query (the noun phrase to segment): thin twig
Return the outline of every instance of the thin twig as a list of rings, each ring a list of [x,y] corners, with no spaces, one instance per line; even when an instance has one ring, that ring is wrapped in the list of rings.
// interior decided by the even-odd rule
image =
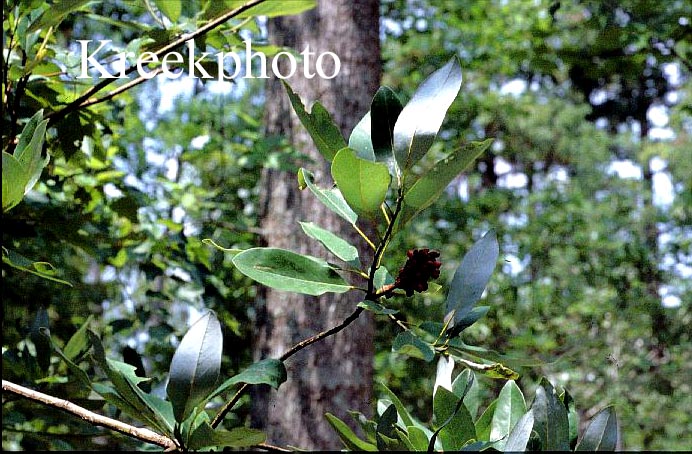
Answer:
[[[314,343],[319,341],[340,331],[345,328],[358,318],[364,309],[357,306],[353,313],[351,314],[339,324],[327,330],[323,331],[296,344],[277,359],[283,362],[303,349]],[[214,418],[211,424],[211,428],[216,428],[242,396],[249,388],[249,384],[243,384],[229,402],[224,405]]]
[[[261,443],[254,446],[254,447],[268,451],[273,452],[293,452],[293,450],[265,443]]]
[[[286,360],[301,350],[310,345],[342,330],[358,318],[364,309],[361,307],[357,307],[351,315],[350,315],[340,324],[327,330],[317,334],[300,342],[283,354],[279,359],[282,362]]]
[[[80,104],[79,108],[84,108],[107,101],[124,92],[150,79],[160,73],[165,69],[161,68],[156,68],[145,77],[141,76],[115,89],[102,97],[98,98],[92,98]]]
[[[92,425],[101,426],[111,429],[134,438],[166,448],[178,449],[175,441],[148,429],[135,427],[114,419],[109,418],[90,411],[66,400],[61,399],[21,386],[2,379],[2,389],[9,392],[52,407],[59,409],[77,416]]]

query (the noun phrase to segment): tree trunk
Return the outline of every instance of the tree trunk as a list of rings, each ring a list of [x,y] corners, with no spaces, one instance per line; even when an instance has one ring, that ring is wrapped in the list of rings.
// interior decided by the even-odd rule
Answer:
[[[268,442],[308,449],[337,449],[342,447],[323,415],[328,411],[350,422],[347,410],[353,409],[371,415],[373,360],[373,322],[369,315],[364,314],[346,329],[301,351],[286,362],[289,380],[276,392],[258,387],[253,396],[253,425],[267,430]],[[377,0],[321,1],[316,8],[301,15],[272,19],[268,26],[270,40],[276,45],[290,47],[301,53],[309,44],[312,64],[320,53],[330,51],[339,56],[341,66],[338,76],[332,79],[304,78],[301,64],[289,83],[307,106],[317,99],[326,107],[346,137],[369,108],[371,100],[379,85],[381,73],[379,34],[379,5]],[[267,246],[284,248],[320,257],[329,257],[321,245],[304,235],[298,221],[311,221],[349,240],[365,252],[364,243],[349,226],[325,207],[308,191],[298,191],[296,171],[302,165],[315,173],[315,181],[323,187],[331,186],[329,165],[318,153],[309,136],[295,115],[281,82],[274,77],[267,85],[266,126],[268,135],[281,134],[299,151],[305,153],[315,161],[301,160],[292,170],[264,169],[260,213],[264,241]],[[318,298],[264,289],[258,297],[255,358],[278,357],[297,342],[340,323],[354,310],[358,302],[355,292],[340,295],[328,294]],[[323,58],[324,75],[332,75],[331,58]],[[361,256],[361,261],[367,264],[368,257]]]

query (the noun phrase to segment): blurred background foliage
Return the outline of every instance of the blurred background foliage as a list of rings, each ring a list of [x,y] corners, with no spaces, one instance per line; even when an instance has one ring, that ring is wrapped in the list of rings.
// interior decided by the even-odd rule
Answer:
[[[690,334],[692,290],[692,90],[690,82],[692,5],[685,1],[656,2],[629,0],[559,2],[511,0],[473,1],[383,0],[381,26],[385,84],[407,100],[418,83],[456,53],[461,61],[465,81],[430,157],[431,161],[463,141],[497,138],[492,151],[449,187],[447,195],[399,237],[386,266],[394,271],[403,265],[407,248],[428,247],[440,250],[444,270],[438,282],[446,287],[465,250],[491,226],[497,228],[503,268],[492,278],[485,297],[492,310],[464,334],[464,341],[496,351],[523,375],[520,382],[529,395],[542,375],[570,390],[585,421],[610,402],[617,406],[625,450],[683,450],[692,446],[692,365]],[[253,329],[253,283],[232,268],[229,256],[201,241],[207,238],[228,249],[257,246],[258,181],[263,166],[293,166],[301,152],[288,148],[282,138],[263,135],[263,81],[248,79],[222,84],[189,79],[175,82],[157,79],[65,120],[47,138],[52,157],[37,186],[3,220],[2,247],[33,261],[48,261],[71,287],[3,265],[3,378],[85,404],[88,391],[66,378],[65,365],[48,356],[37,327],[49,325],[52,337],[63,344],[92,314],[111,356],[139,360],[160,392],[176,342],[203,308],[215,309],[224,327],[225,369],[233,373],[251,363],[250,334]],[[3,449],[77,449],[95,446],[128,450],[137,444],[36,404],[3,396]],[[105,36],[124,48],[131,39],[126,24],[157,25],[141,2],[99,2],[90,13],[71,14],[60,26],[48,47],[52,60],[67,65],[76,40]],[[387,319],[378,322],[376,379],[387,384],[420,419],[430,416],[435,365],[390,352],[397,328]],[[75,87],[50,77],[50,66],[42,77],[30,79],[14,115],[25,120],[38,108],[69,102]],[[400,315],[408,323],[443,316],[444,292],[405,299]],[[210,2],[183,2],[182,17],[200,17]],[[495,397],[503,383],[480,378],[478,392]],[[3,150],[13,139],[10,111],[3,109]],[[263,42],[262,21],[243,24],[255,43]],[[206,40],[228,39],[221,29]],[[35,1],[26,7],[45,9],[45,2]],[[3,37],[9,32],[5,13]]]

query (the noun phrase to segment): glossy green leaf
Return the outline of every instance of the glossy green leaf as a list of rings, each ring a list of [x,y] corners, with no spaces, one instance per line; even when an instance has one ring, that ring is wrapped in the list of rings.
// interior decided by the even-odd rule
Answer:
[[[181,341],[175,352],[171,361],[168,385],[166,389],[168,397],[172,404],[175,417],[178,422],[184,421],[194,408],[214,390],[219,377],[222,355],[223,338],[220,324],[214,312],[210,311],[192,325]]]
[[[380,383],[385,393],[395,407],[399,416],[404,424],[404,425],[408,426],[419,425],[415,423],[413,418],[408,411],[396,394],[383,383]]]
[[[326,413],[325,416],[328,422],[336,432],[346,449],[353,451],[378,451],[377,446],[371,443],[361,440],[350,428],[347,424],[337,417],[330,413]]]
[[[357,305],[357,306],[379,315],[391,315],[395,314],[399,312],[398,310],[388,308],[383,305],[382,304],[367,300],[360,302]]]
[[[398,450],[411,451],[415,451],[416,449],[411,440],[409,439],[408,432],[402,429],[398,426],[394,426],[394,434],[398,442],[396,446],[397,451]]]
[[[378,161],[384,161],[393,158],[393,144],[394,128],[398,118],[403,108],[402,103],[394,92],[389,87],[383,86],[378,89],[373,99],[371,105],[371,145],[374,151],[374,155]]]
[[[342,238],[334,234],[330,231],[322,228],[311,222],[300,222],[303,231],[310,237],[318,241],[326,247],[331,252],[340,259],[355,267],[360,267],[360,263],[357,248]]]
[[[462,78],[461,69],[457,58],[455,57],[444,66],[430,75],[418,88],[411,99],[404,107],[399,115],[394,128],[393,134],[394,154],[400,169],[405,170],[410,169],[430,149],[446,115],[448,109],[456,97],[461,86]]]
[[[613,406],[608,406],[595,415],[592,419],[575,451],[615,451],[617,446],[618,434],[618,428],[616,412]]]
[[[40,329],[46,329],[50,327],[50,320],[46,308],[42,306],[38,308],[38,309],[30,326],[28,335],[34,345],[35,353],[34,357],[43,375],[45,375],[50,365],[51,353],[51,348],[50,341],[41,333]]]
[[[322,189],[316,186],[313,182],[313,175],[308,171],[301,168],[298,173],[299,186],[308,188],[317,198],[321,203],[351,224],[355,224],[358,217],[356,213],[351,209],[338,188],[330,189]]]
[[[385,285],[391,284],[395,282],[394,278],[384,266],[380,266],[375,272],[373,283],[377,290]]]
[[[396,431],[396,424],[398,420],[398,416],[395,404],[390,404],[381,415],[377,422],[376,431],[376,440],[378,449],[381,451],[397,450],[398,451],[404,450]]]
[[[181,0],[154,0],[155,5],[159,10],[163,14],[172,22],[176,22],[180,16],[182,8]]]
[[[2,203],[3,213],[7,212],[21,201],[24,195],[24,189],[26,182],[25,173],[23,168],[19,162],[11,155],[3,151],[2,154]]]
[[[63,351],[66,357],[73,361],[79,360],[91,346],[87,331],[89,326],[95,316],[90,315],[85,322],[71,337],[65,345]]]
[[[299,119],[313,140],[317,149],[327,161],[331,162],[334,158],[337,152],[347,146],[342,134],[329,113],[318,100],[312,106],[311,111],[307,112],[303,103],[300,98],[285,81],[282,81],[285,87],[292,105]],[[278,2],[265,2],[268,3],[280,3]]]
[[[55,2],[51,7],[42,14],[38,20],[31,24],[27,31],[27,32],[31,33],[43,28],[54,27],[58,25],[69,14],[78,10],[83,6],[87,4],[91,0],[61,0]]]
[[[355,152],[347,147],[337,153],[332,163],[331,173],[334,180],[348,204],[358,215],[373,218],[380,213],[380,208],[385,199],[391,179],[388,168],[385,164],[373,162],[357,157]]]
[[[454,151],[447,157],[439,161],[428,171],[408,188],[404,195],[404,206],[400,216],[399,225],[403,225],[432,204],[438,199],[450,182],[466,169],[479,156],[489,147],[494,139],[488,139],[482,142],[472,142]]]
[[[443,354],[439,356],[437,365],[434,385],[433,390],[434,395],[441,386],[448,390],[453,392],[452,389],[452,376],[455,364],[454,359],[448,355]]]
[[[69,371],[87,388],[93,387],[90,379],[86,372],[82,369],[74,362],[72,358],[68,357],[53,341],[50,335],[50,330],[43,328],[39,331],[47,338],[48,338],[54,350],[61,358],[67,366]],[[91,341],[87,340],[89,343],[89,347]]]
[[[314,257],[301,255],[287,250],[276,248],[252,248],[238,254],[231,260],[240,272],[266,286],[281,290],[317,296],[327,292],[338,293],[346,292],[352,288],[343,279],[326,261]]]
[[[460,373],[459,373],[452,383],[452,392],[459,397],[463,397],[464,404],[474,418],[480,405],[480,389],[474,373],[471,369],[466,368]]]
[[[371,137],[371,116],[369,111],[364,116],[354,128],[349,138],[348,147],[356,152],[356,155],[361,158],[371,161],[375,161],[375,154],[373,148]]]
[[[455,323],[463,320],[471,311],[473,307],[480,298],[494,270],[499,254],[499,246],[495,231],[491,229],[481,239],[477,241],[465,255],[455,273],[451,283],[446,303],[447,312],[454,311],[454,317]]]
[[[42,150],[48,121],[43,119],[43,111],[39,110],[29,121],[23,129],[13,154],[2,151],[2,198],[3,212],[7,212],[19,203],[25,194],[31,190],[40,177],[43,170],[49,161],[49,157],[42,158]]]
[[[570,439],[570,449],[574,449],[577,443],[579,432],[579,414],[577,410],[575,402],[572,396],[565,390],[560,397],[567,410],[568,414],[568,418]]]
[[[415,426],[407,426],[408,438],[416,451],[426,451],[428,447],[429,439],[425,432],[421,427]]]
[[[243,427],[236,427],[230,430],[215,429],[211,427],[209,423],[204,421],[191,432],[186,448],[190,450],[197,450],[208,447],[223,448],[223,447],[240,448],[244,448],[257,445],[266,441],[266,436],[261,430]]]
[[[507,439],[504,446],[504,452],[525,452],[527,445],[532,433],[534,425],[534,415],[533,410],[529,410],[519,419]]]
[[[534,429],[537,433],[541,441],[543,450],[558,451],[569,451],[569,428],[567,411],[564,405],[560,400],[555,389],[547,379],[543,378],[540,383],[536,391],[535,399],[532,407],[534,418]]]
[[[482,441],[489,441],[492,421],[494,414],[495,409],[497,405],[497,399],[495,399],[483,412],[476,422],[475,424],[476,432],[476,439]]]
[[[467,409],[463,404],[463,398],[460,398],[452,392],[443,387],[439,387],[436,392],[433,401],[433,412],[439,428],[439,437],[444,450],[460,450],[468,440],[475,439],[476,433],[472,418]]]
[[[155,401],[159,399],[144,392],[138,385],[147,379],[136,375],[134,366],[126,363],[106,358],[104,349],[100,339],[93,331],[87,330],[88,335],[93,349],[93,357],[109,379],[113,385],[114,396],[101,391],[92,383],[92,388],[108,401],[119,402],[118,408],[127,413],[132,417],[149,424],[170,436],[173,430],[172,424],[167,415],[159,412],[160,403]],[[106,386],[106,391],[112,388]]]
[[[527,409],[523,394],[517,385],[515,381],[511,380],[504,385],[497,400],[496,408],[492,419],[490,435],[490,441],[497,441],[496,448],[502,450],[508,436],[520,418],[525,414]]]
[[[237,19],[260,16],[273,17],[299,14],[316,6],[317,0],[292,0],[287,2],[271,1],[266,1],[248,9],[234,17]],[[225,2],[228,9],[235,9],[247,3],[247,0],[236,0],[228,1]],[[210,2],[215,4],[215,1]]]
[[[473,307],[469,313],[451,327],[447,331],[449,337],[454,337],[460,334],[464,330],[473,324],[481,318],[486,315],[490,308],[489,306],[476,306],[478,307]]]
[[[255,384],[266,384],[276,389],[287,379],[287,372],[283,362],[276,359],[267,358],[254,363],[238,374],[228,379],[214,391],[211,395],[211,398],[225,391],[229,388],[240,383]]]
[[[376,429],[377,423],[372,420],[367,418],[363,413],[349,409],[348,413],[361,429],[366,438],[366,441],[372,443],[376,443]]]
[[[409,330],[409,331],[400,332],[394,340],[392,348],[393,351],[413,357],[422,359],[428,362],[433,361],[435,354],[434,348],[428,343],[424,341]]]

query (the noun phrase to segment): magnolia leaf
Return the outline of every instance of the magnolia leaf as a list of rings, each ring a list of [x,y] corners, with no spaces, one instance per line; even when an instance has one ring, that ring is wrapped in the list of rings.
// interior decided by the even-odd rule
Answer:
[[[358,215],[373,218],[379,214],[381,206],[385,199],[391,180],[388,168],[385,164],[373,162],[357,157],[355,152],[347,147],[337,153],[332,163],[331,173],[334,180],[348,204]]]
[[[560,397],[568,412],[568,417],[570,440],[570,448],[574,449],[577,443],[579,432],[579,414],[576,407],[576,404],[572,396],[565,390]]]
[[[521,417],[526,413],[526,404],[522,393],[515,381],[510,380],[503,387],[499,395],[491,423],[490,434],[490,441],[497,441],[496,448],[503,451],[508,436]]]
[[[428,171],[409,186],[404,195],[404,203],[402,211],[399,217],[399,226],[402,226],[437,200],[451,181],[461,173],[491,145],[493,139],[488,139],[482,142],[472,142],[454,151],[447,157],[439,161]]]
[[[450,337],[454,337],[461,333],[465,329],[472,325],[482,317],[489,311],[490,307],[488,306],[479,306],[477,307],[473,307],[471,311],[467,315],[457,322],[452,327],[447,330],[447,335]]]
[[[391,315],[395,314],[399,312],[398,310],[390,309],[379,303],[367,300],[360,302],[357,305],[357,306],[372,312],[379,315]]]
[[[377,90],[371,104],[371,145],[374,151],[374,155],[378,161],[385,161],[393,158],[393,142],[394,128],[398,118],[403,108],[402,103],[394,92],[389,87],[383,86]]]
[[[543,450],[558,451],[569,451],[569,427],[567,410],[562,402],[559,398],[556,391],[552,385],[547,379],[543,378],[540,383],[537,389],[535,398],[532,408],[534,416],[534,429],[538,435],[541,441]]]
[[[303,103],[300,98],[285,81],[282,81],[285,87],[292,105],[299,119],[313,140],[317,149],[320,153],[327,161],[331,162],[334,158],[337,152],[347,146],[342,134],[329,113],[320,102],[315,102],[311,108],[311,112],[307,112]],[[270,4],[279,2],[264,2]]]
[[[325,416],[328,422],[336,432],[346,449],[353,451],[376,451],[379,449],[374,444],[361,440],[351,429],[347,424],[337,417],[330,413],[326,413]]]
[[[310,237],[318,241],[337,257],[355,267],[360,267],[359,257],[357,248],[342,238],[334,234],[330,231],[322,228],[311,222],[300,222],[303,231]]]
[[[349,138],[348,147],[349,148],[355,151],[357,156],[363,159],[371,161],[375,161],[375,155],[371,138],[371,115],[368,111],[354,128]]]
[[[437,366],[436,377],[433,389],[433,397],[440,386],[452,392],[452,375],[455,364],[454,359],[447,355],[440,355]]]
[[[327,207],[351,224],[355,225],[358,216],[349,206],[338,188],[330,189],[322,189],[316,186],[312,181],[313,177],[309,171],[301,168],[298,173],[299,187],[303,188],[306,187]]]
[[[168,397],[172,404],[176,421],[180,422],[184,421],[198,403],[205,399],[214,388],[219,377],[222,355],[223,338],[220,324],[214,312],[210,311],[192,325],[181,341],[173,356],[170,367],[169,381],[166,389]]]
[[[394,154],[399,167],[403,171],[411,168],[430,148],[442,124],[448,109],[458,94],[462,80],[461,67],[456,57],[449,61],[446,65],[433,73],[420,85],[409,102],[405,105],[398,118],[394,127],[393,136]]]
[[[229,388],[239,383],[256,384],[266,384],[271,386],[276,390],[287,378],[287,371],[282,361],[275,359],[265,359],[254,363],[240,373],[228,379],[213,392],[210,397],[213,397],[225,391]]]
[[[452,280],[446,303],[447,312],[454,311],[454,317],[455,323],[461,322],[471,311],[473,307],[480,298],[494,270],[499,254],[499,246],[495,231],[491,229],[479,240],[474,244],[464,257],[456,271]]]
[[[253,446],[263,443],[266,439],[266,435],[257,429],[242,427],[236,427],[230,430],[213,429],[207,421],[203,421],[200,425],[195,428],[189,438],[186,448],[190,450],[197,450],[207,447],[216,447],[220,448],[224,447],[241,448]]]
[[[435,439],[439,435],[444,451],[461,449],[468,440],[475,439],[476,433],[472,418],[467,409],[463,403],[463,396],[459,397],[451,391],[441,386],[435,394],[433,401],[433,411],[438,427],[430,441],[430,445],[434,446]]]
[[[106,386],[106,392],[114,392],[113,397],[100,391],[96,384],[92,384],[92,388],[103,397],[111,402],[119,402],[118,408],[132,416],[153,426],[170,436],[173,430],[172,423],[166,415],[170,412],[160,413],[161,404],[152,402],[157,398],[146,393],[139,387],[140,383],[149,379],[137,376],[135,372],[136,368],[129,364],[107,358],[100,338],[92,330],[86,330],[93,348],[93,357],[99,366],[106,374],[113,385],[114,390]]]
[[[398,416],[395,404],[390,404],[381,415],[377,422],[376,431],[376,440],[379,451],[391,450],[395,450],[399,451],[403,450],[396,431],[396,424],[398,420]]]
[[[259,16],[274,17],[288,15],[294,15],[299,14],[316,6],[318,0],[292,0],[287,2],[266,1],[250,8],[234,17],[236,19],[240,19]],[[248,3],[248,0],[226,0],[224,3],[228,10],[237,8]],[[209,3],[216,3],[215,0]]]
[[[483,412],[477,420],[475,424],[476,430],[476,439],[483,441],[487,441],[490,439],[490,435],[491,425],[497,403],[497,399],[495,399]]]
[[[287,250],[276,248],[253,248],[244,251],[233,257],[232,261],[240,272],[262,284],[280,290],[318,296],[326,292],[341,293],[351,290],[352,286],[348,285],[332,266],[323,260],[315,257],[301,255]]]
[[[592,419],[575,451],[615,451],[617,446],[618,432],[617,418],[615,410],[613,406],[608,406],[595,415]]]
[[[432,345],[424,341],[409,330],[398,333],[393,343],[392,350],[395,352],[422,359],[428,362],[432,361],[435,355],[435,351]]]
[[[527,445],[532,433],[534,425],[534,415],[533,410],[529,410],[518,420],[512,431],[509,435],[504,446],[504,452],[525,452]]]

